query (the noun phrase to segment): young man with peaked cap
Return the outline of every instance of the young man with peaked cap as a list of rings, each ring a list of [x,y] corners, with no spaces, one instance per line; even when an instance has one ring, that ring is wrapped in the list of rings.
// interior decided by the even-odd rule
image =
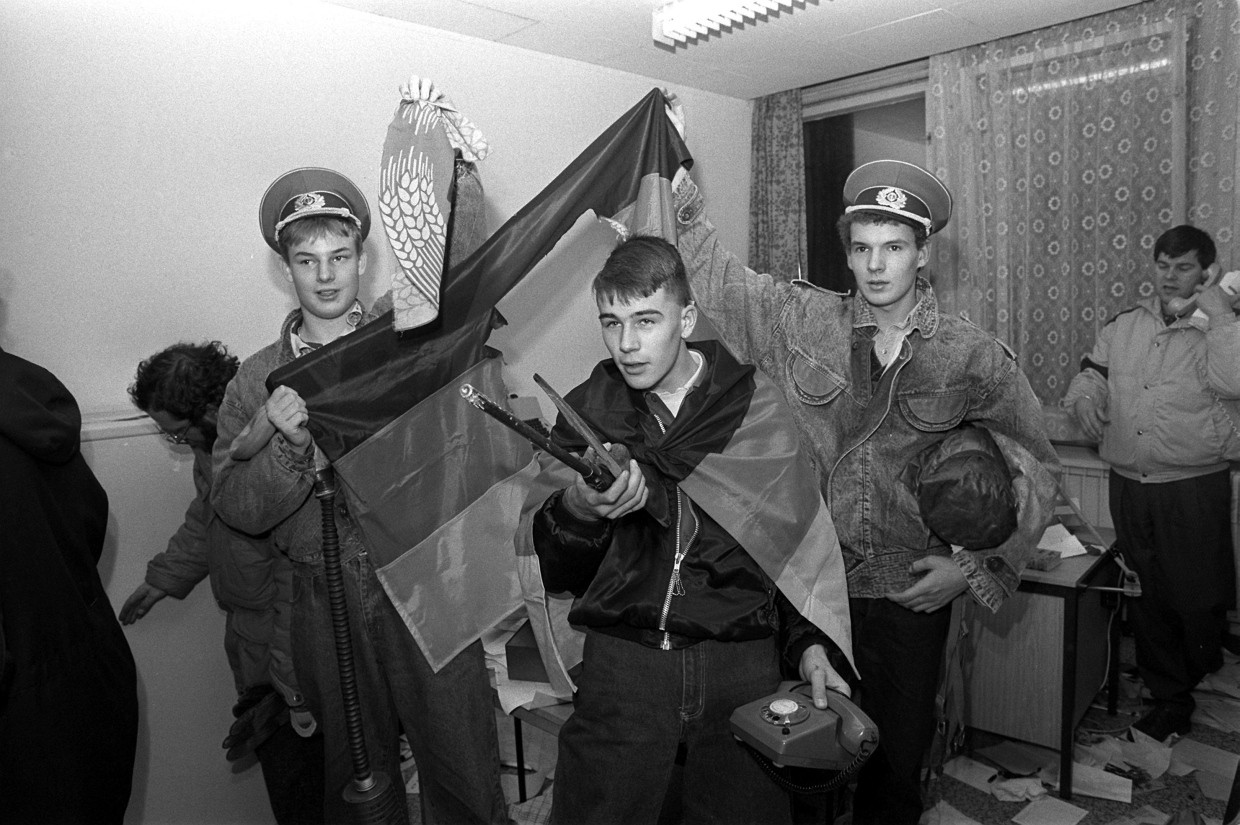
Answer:
[[[858,287],[854,297],[752,271],[721,247],[694,182],[683,172],[674,183],[680,247],[699,306],[739,358],[756,364],[782,389],[817,467],[820,484],[838,531],[848,577],[855,655],[860,677],[859,704],[880,728],[880,747],[861,770],[854,799],[853,823],[917,823],[922,811],[919,783],[924,756],[933,737],[940,664],[950,624],[950,603],[963,592],[993,611],[1018,587],[1020,571],[1049,518],[1054,494],[1055,455],[1042,430],[1040,405],[1009,349],[966,321],[940,314],[932,286],[918,273],[928,260],[928,237],[948,223],[952,196],[940,180],[914,164],[886,159],[858,166],[845,183],[846,211],[838,225]],[[910,459],[964,423],[981,425],[993,434],[1014,474],[1020,519],[1014,535],[997,547],[975,552],[950,547],[926,528],[917,501],[899,477]]]
[[[352,331],[386,310],[384,305],[367,312],[356,295],[368,261],[362,245],[370,226],[370,212],[363,195],[349,179],[328,169],[304,168],[288,172],[269,186],[260,206],[260,225],[264,239],[277,253],[300,304],[286,318],[275,342],[244,361],[220,405],[212,502],[220,516],[239,530],[256,534],[270,531],[276,546],[293,560],[298,583],[294,588],[293,651],[300,682],[326,736],[326,821],[341,822],[351,817],[341,794],[352,775],[321,549],[321,509],[313,493],[316,448],[307,428],[307,405],[293,389],[282,385],[269,394],[264,383],[275,368]],[[433,671],[378,581],[359,528],[341,498],[336,515],[364,730],[372,767],[401,785],[398,738],[403,724],[419,770],[424,822],[502,823],[508,821],[500,782],[492,695],[479,641],[469,646],[437,672]],[[276,433],[255,452],[233,449],[233,442],[271,425]]]
[[[1235,456],[1235,426],[1224,403],[1233,406],[1240,395],[1240,328],[1234,307],[1239,299],[1216,285],[1204,287],[1210,275],[1217,273],[1215,244],[1206,232],[1184,224],[1164,232],[1154,244],[1157,292],[1106,322],[1063,400],[1088,436],[1100,440],[1099,455],[1110,465],[1109,500],[1119,548],[1140,579],[1142,595],[1127,602],[1135,637],[1137,666],[1155,704],[1133,727],[1158,740],[1190,732],[1196,683],[1222,665],[1221,643],[1227,625],[1226,612],[1235,602],[1235,584],[1231,528],[1231,490],[1228,459]],[[1198,313],[1176,304],[1195,295]]]

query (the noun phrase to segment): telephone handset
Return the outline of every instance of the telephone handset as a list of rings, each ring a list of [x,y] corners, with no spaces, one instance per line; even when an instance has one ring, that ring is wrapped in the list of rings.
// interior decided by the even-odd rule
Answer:
[[[827,689],[829,708],[819,709],[813,703],[811,686],[804,682],[784,682],[776,693],[737,708],[730,718],[732,734],[779,767],[796,767],[840,771],[852,775],[877,747],[879,736],[877,727],[854,703],[841,693]]]
[[[1197,296],[1201,291],[1219,283],[1228,294],[1234,295],[1240,292],[1240,271],[1231,271],[1225,274],[1221,274],[1221,269],[1216,262],[1206,269],[1206,279],[1197,293],[1187,298],[1174,298],[1167,301],[1165,309],[1177,316],[1181,316],[1195,309],[1197,301]]]

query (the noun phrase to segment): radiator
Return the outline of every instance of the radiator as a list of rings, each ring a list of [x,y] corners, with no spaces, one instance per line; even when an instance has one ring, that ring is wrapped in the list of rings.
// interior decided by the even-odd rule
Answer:
[[[1080,510],[1083,517],[1096,527],[1113,528],[1108,501],[1108,467],[1093,450],[1081,447],[1060,446],[1056,448],[1063,470],[1060,483],[1066,495],[1071,498]]]

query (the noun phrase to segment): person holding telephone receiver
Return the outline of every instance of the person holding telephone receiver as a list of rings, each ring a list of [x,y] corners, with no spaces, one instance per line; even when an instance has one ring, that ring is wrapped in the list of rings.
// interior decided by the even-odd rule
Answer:
[[[1240,443],[1235,424],[1240,420],[1240,328],[1235,315],[1240,298],[1232,284],[1240,272],[1219,276],[1215,244],[1207,232],[1184,224],[1161,234],[1154,246],[1156,292],[1107,322],[1061,403],[1071,410],[1087,437],[1099,441],[1099,454],[1110,465],[1109,502],[1120,550],[1141,581],[1141,596],[1128,602],[1138,669],[1154,705],[1132,726],[1156,740],[1189,733],[1194,703],[1191,693],[1199,680],[1222,665],[1221,644],[1226,628],[1226,612],[1236,601],[1231,529],[1229,463]]]

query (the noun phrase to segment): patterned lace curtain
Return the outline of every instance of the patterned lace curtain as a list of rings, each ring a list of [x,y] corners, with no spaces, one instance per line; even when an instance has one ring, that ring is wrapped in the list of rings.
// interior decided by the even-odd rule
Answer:
[[[1164,229],[1189,220],[1209,231],[1226,248],[1239,207],[1235,184],[1239,23],[1235,0],[1212,0],[1196,4],[1161,0],[932,58],[927,108],[932,164],[956,197],[953,221],[933,244],[933,276],[944,310],[962,313],[1012,346],[1043,403],[1057,402],[1106,319],[1153,291],[1152,245]]]
[[[758,271],[773,273],[788,279],[802,277],[807,270],[805,200],[805,171],[801,91],[796,89],[757,99],[754,104],[752,127],[752,160],[750,202],[749,264]]]

